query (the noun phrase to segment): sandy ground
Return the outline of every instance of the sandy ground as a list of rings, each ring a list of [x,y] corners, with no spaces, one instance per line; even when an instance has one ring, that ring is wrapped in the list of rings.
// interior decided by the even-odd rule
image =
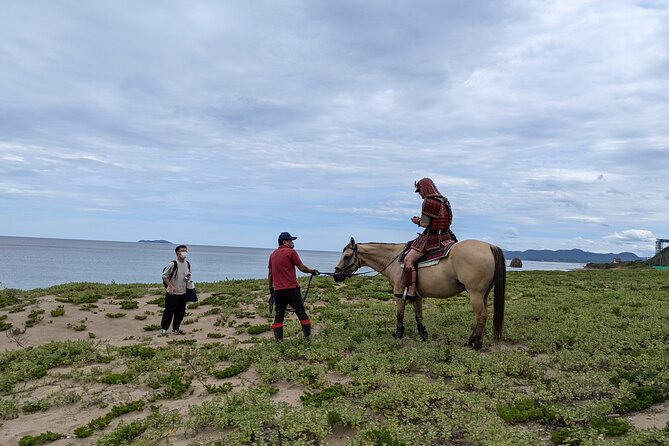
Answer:
[[[33,327],[28,328],[25,334],[14,340],[4,333],[0,335],[0,352],[41,345],[53,341],[93,339],[98,342],[119,346],[132,345],[144,340],[152,346],[162,346],[175,339],[196,339],[199,345],[214,342],[225,344],[240,342],[242,346],[254,336],[237,332],[234,327],[215,326],[218,315],[204,315],[212,306],[188,309],[181,328],[183,334],[160,337],[158,331],[145,331],[144,326],[160,324],[162,308],[148,302],[155,299],[157,295],[148,295],[138,299],[139,308],[130,310],[120,309],[119,300],[103,298],[96,303],[97,308],[85,310],[76,305],[56,301],[55,296],[49,295],[41,298],[38,303],[19,313],[0,312],[8,315],[7,320],[15,327],[23,327],[28,316],[33,309],[44,309],[43,319]],[[80,396],[80,401],[55,406],[32,414],[22,414],[16,419],[0,421],[0,445],[16,445],[22,436],[38,435],[49,430],[67,435],[67,437],[49,444],[56,446],[94,444],[102,432],[84,439],[74,437],[74,430],[94,419],[106,415],[114,404],[148,398],[152,389],[128,385],[83,384],[67,377],[73,370],[65,366],[49,370],[47,377],[14,388],[20,404],[45,398],[63,398],[67,395],[76,394]],[[156,403],[166,410],[177,410],[185,416],[190,405],[198,405],[212,397],[198,380],[192,380],[192,394],[177,400],[160,400]],[[300,396],[304,394],[305,387],[293,383],[279,382],[274,385],[280,390],[272,397],[275,401],[294,406],[301,406]],[[208,377],[207,383],[217,385],[227,382],[232,384],[234,392],[260,383],[259,374],[252,368],[241,375],[221,380]],[[174,431],[167,440],[175,446],[197,444],[222,438],[220,432],[201,432],[195,437],[186,438],[183,433]],[[355,434],[350,428],[336,427],[327,444],[338,446],[346,444]],[[130,413],[115,419],[103,432],[109,432],[121,421],[127,422],[147,417],[148,408],[143,411]],[[247,322],[251,325],[271,323],[266,317],[236,318],[237,325]],[[78,373],[96,367],[114,370],[114,362],[79,368]],[[60,307],[64,308],[65,315],[52,317],[50,312]],[[107,317],[106,313],[127,313],[123,318]],[[255,336],[262,338],[273,338],[270,331]],[[340,382],[345,378],[333,374],[333,383]],[[222,338],[209,338],[208,333],[222,334]],[[146,320],[137,320],[133,316],[147,314]],[[86,325],[85,330],[77,331],[72,327]],[[209,297],[208,293],[200,293],[200,300]]]

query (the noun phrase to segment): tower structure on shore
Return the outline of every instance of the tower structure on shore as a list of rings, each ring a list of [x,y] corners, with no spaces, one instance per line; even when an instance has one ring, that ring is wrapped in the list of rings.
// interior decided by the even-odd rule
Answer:
[[[664,245],[665,244],[669,244],[669,239],[656,239],[655,254],[657,255],[663,249]]]

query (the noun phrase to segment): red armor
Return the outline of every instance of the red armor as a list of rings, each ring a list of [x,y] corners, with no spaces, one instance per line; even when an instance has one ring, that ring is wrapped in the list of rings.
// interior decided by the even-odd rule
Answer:
[[[427,229],[434,230],[443,230],[447,231],[449,229],[452,222],[452,216],[450,206],[447,199],[443,197],[427,197],[424,201],[422,211],[423,214],[430,217]]]

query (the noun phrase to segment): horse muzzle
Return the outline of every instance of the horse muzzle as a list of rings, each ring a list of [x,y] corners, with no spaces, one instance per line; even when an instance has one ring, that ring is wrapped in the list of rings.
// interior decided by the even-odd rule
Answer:
[[[339,268],[335,268],[335,273],[334,271],[333,278],[336,283],[343,282],[348,276]]]

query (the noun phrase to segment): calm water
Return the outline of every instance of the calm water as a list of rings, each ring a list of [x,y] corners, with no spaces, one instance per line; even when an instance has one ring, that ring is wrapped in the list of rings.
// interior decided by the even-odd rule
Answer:
[[[0,236],[0,254],[5,261],[5,267],[0,269],[0,283],[3,287],[27,290],[71,282],[126,283],[161,283],[162,268],[175,258],[174,245],[165,244],[55,239]],[[190,245],[188,259],[192,266],[194,282],[211,282],[229,279],[267,278],[267,262],[272,249]],[[341,252],[301,250],[297,250],[306,265],[324,272],[332,272],[339,259]],[[566,270],[580,268],[584,265],[553,262],[537,262],[523,261],[523,269],[512,268],[508,270]]]

